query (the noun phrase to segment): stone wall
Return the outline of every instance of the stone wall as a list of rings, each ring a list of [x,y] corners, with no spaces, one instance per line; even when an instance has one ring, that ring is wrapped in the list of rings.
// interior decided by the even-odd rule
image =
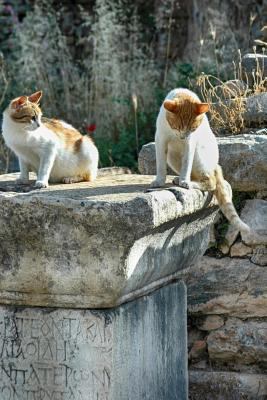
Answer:
[[[191,398],[200,400],[209,399],[265,399],[267,395],[266,375],[267,371],[267,354],[266,350],[267,330],[267,273],[266,268],[256,265],[245,258],[238,257],[234,258],[227,257],[219,259],[205,256],[199,264],[185,272],[183,276],[188,288],[189,340],[190,390]]]

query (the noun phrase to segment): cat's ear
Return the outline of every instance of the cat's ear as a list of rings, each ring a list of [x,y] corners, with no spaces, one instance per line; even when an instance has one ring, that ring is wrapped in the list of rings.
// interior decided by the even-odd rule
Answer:
[[[176,112],[178,108],[177,103],[173,100],[165,100],[163,104],[164,108],[168,111],[175,113]]]
[[[200,115],[205,113],[209,111],[209,104],[207,103],[196,103],[195,106],[195,113],[196,115]]]
[[[37,91],[39,92],[36,92],[29,96],[28,98],[30,102],[38,104],[42,96],[42,91]]]
[[[27,102],[27,97],[25,96],[21,96],[12,101],[11,106],[12,109],[17,109],[19,108]]]

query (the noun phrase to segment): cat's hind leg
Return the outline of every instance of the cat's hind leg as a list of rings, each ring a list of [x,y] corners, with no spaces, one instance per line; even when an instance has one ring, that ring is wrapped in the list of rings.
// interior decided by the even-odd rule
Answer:
[[[83,157],[83,163],[84,161],[87,165],[85,169],[86,173],[89,177],[89,179],[84,179],[87,180],[93,181],[96,179],[98,170],[99,154],[97,149],[91,139],[85,136],[83,139],[82,149],[81,149]],[[85,175],[84,172],[83,175]]]
[[[91,163],[89,170],[90,180],[90,181],[94,181],[96,179],[98,171],[98,159]]]

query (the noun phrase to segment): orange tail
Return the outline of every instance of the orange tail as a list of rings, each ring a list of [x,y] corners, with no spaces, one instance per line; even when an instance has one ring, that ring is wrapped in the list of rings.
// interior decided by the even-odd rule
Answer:
[[[216,184],[215,196],[216,196],[219,206],[222,212],[231,224],[237,228],[241,233],[247,233],[251,231],[248,225],[243,222],[238,215],[232,202],[232,192],[231,187],[228,182],[224,179],[221,167],[218,165],[215,170]]]

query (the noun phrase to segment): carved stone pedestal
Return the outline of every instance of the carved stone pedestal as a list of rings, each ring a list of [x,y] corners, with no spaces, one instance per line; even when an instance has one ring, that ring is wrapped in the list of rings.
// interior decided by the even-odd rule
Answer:
[[[187,367],[186,300],[185,286],[181,283],[174,283],[157,290],[151,294],[116,308],[107,310],[80,310],[37,308],[26,308],[6,306],[0,306],[0,400],[154,400],[187,400]]]
[[[196,190],[179,189],[167,183],[164,189],[147,192],[152,177],[135,175],[100,176],[94,184],[55,185],[43,190],[33,190],[32,185],[20,186],[15,185],[15,174],[0,176],[0,374],[0,400],[187,400],[187,378],[186,297],[184,284],[175,282],[179,273],[197,261],[206,249],[209,239],[209,227],[213,222],[217,209],[211,196]]]

